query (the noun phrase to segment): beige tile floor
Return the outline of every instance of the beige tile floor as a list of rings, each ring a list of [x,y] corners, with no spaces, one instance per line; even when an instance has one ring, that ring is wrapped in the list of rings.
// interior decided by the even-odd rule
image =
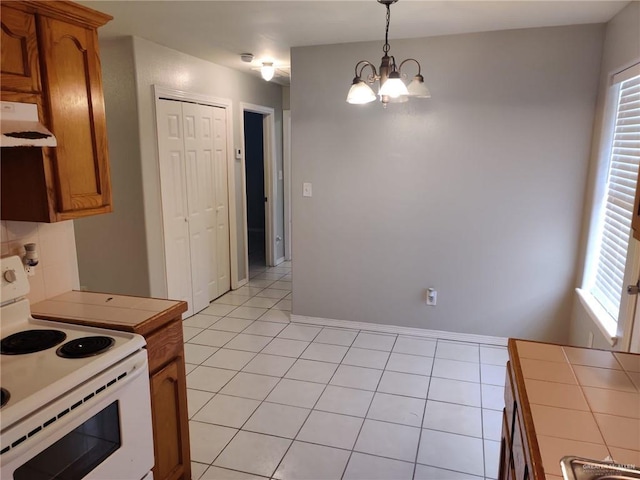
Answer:
[[[184,321],[193,478],[198,479],[393,479],[495,479],[497,475],[507,349],[493,346],[291,323],[291,266],[288,262],[273,268],[252,268],[249,284],[222,297],[204,311]]]

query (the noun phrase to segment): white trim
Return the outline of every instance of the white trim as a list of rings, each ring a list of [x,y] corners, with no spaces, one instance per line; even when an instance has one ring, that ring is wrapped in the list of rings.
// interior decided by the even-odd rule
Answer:
[[[284,262],[285,261],[285,257],[284,256],[276,259],[274,263],[274,266],[276,266]]]
[[[626,286],[635,285],[640,281],[638,277],[640,270],[640,245],[633,237],[633,232],[630,232],[627,261],[625,267],[625,271],[622,296],[620,313],[618,318],[616,336],[620,341],[619,349],[622,351],[630,351],[634,328],[634,322],[638,298],[636,295],[629,295],[626,291]]]
[[[585,310],[604,338],[612,347],[616,345],[618,339],[605,326],[606,323],[611,323],[606,320],[610,317],[601,305],[584,289],[576,288],[576,292],[581,303]]]
[[[154,95],[154,109],[160,98],[196,102],[226,109],[227,117],[226,125],[227,135],[227,173],[229,216],[230,260],[231,288],[236,289],[248,282],[248,264],[243,280],[239,279],[238,265],[237,230],[237,207],[235,199],[234,139],[233,130],[233,111],[232,100],[208,95],[183,91],[152,84]],[[156,138],[157,136],[157,123],[156,125]]]
[[[263,115],[264,168],[265,182],[265,195],[267,199],[265,226],[266,260],[267,266],[276,266],[276,246],[275,242],[276,232],[275,224],[277,217],[277,180],[275,124],[275,108],[241,102],[240,107],[242,115],[241,128],[241,135],[243,142],[245,141],[244,130],[244,112],[258,113]],[[243,197],[245,230],[248,228],[246,214],[247,209],[246,200],[245,148],[243,148],[242,160],[244,193]],[[248,242],[246,246],[247,253],[246,257],[247,273],[248,275]],[[245,232],[246,239],[249,235]]]
[[[285,253],[285,260],[292,260],[291,229],[291,188],[292,180],[291,176],[292,172],[291,149],[291,110],[283,110],[283,164],[284,176],[283,180],[284,200],[284,231]]]
[[[640,353],[640,309],[637,305],[638,300],[636,298],[636,309],[634,313],[634,318],[632,323],[631,332],[628,351],[634,353]]]
[[[241,209],[243,229],[242,228],[244,250],[243,250],[242,254],[244,258],[244,264],[245,268],[244,277],[248,283],[249,275],[248,242],[248,229],[246,193],[246,172],[245,149],[244,117],[244,111],[241,107],[240,112],[240,124],[241,152],[240,166],[241,188],[241,198],[242,204]]]
[[[400,326],[343,320],[329,319],[325,318],[304,316],[291,314],[291,322],[319,325],[360,330],[365,330],[378,332],[429,338],[434,338],[501,346],[507,346],[508,338],[443,331]]]
[[[628,80],[639,75],[640,75],[640,63],[636,63],[612,75],[611,80],[612,85]]]
[[[232,289],[232,290],[236,290],[247,284],[249,280],[247,279],[249,278],[244,278],[238,282],[237,286],[233,286]]]

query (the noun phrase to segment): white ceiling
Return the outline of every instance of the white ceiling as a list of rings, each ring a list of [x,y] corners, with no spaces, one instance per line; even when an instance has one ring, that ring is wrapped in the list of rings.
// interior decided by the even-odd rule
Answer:
[[[78,2],[112,15],[115,19],[99,30],[102,37],[134,35],[209,61],[247,72],[264,60],[273,60],[276,66],[290,66],[290,47],[378,40],[383,44],[385,23],[385,8],[374,0],[325,1],[273,1],[269,0],[253,1],[190,1],[184,0],[162,1],[84,1]],[[415,38],[440,35],[548,26],[607,22],[629,2],[625,1],[538,1],[506,1],[402,0],[391,6],[390,40],[402,38]],[[251,52],[256,56],[252,64],[243,63],[238,56],[244,52]]]

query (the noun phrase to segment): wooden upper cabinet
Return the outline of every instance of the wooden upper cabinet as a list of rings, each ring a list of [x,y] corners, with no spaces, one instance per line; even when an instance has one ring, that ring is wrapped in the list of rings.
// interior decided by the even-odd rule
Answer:
[[[2,77],[1,92],[2,100],[38,103],[41,120],[57,137],[57,147],[37,149],[33,148],[3,148],[1,166],[2,191],[2,220],[53,222],[110,212],[112,207],[106,124],[97,33],[97,28],[110,20],[109,16],[72,2],[62,1],[23,1],[2,3]],[[38,179],[29,185],[31,192],[22,189],[24,178]]]
[[[52,152],[56,158],[58,202],[58,209],[62,217],[86,210],[99,209],[110,211],[111,198],[106,128],[100,66],[98,52],[96,30],[46,17],[40,17],[39,24],[41,35],[41,55],[43,67],[43,75],[51,128],[59,144]]]
[[[0,50],[0,83],[3,91],[27,92],[40,92],[41,88],[35,15],[25,12],[8,8],[2,5],[0,23],[1,27]]]

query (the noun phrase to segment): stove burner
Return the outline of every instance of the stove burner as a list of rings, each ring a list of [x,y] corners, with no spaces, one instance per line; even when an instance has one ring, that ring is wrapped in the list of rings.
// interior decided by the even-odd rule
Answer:
[[[10,394],[6,389],[2,388],[0,388],[0,408],[2,407],[8,402],[10,398]]]
[[[66,339],[66,334],[58,330],[49,330],[39,329],[37,330],[27,330],[13,334],[1,340],[0,345],[0,353],[10,355],[26,354],[41,351],[52,347],[62,342]]]
[[[56,352],[58,356],[66,358],[83,358],[100,354],[110,348],[115,342],[114,338],[103,336],[92,336],[90,337],[85,337],[72,340],[59,347]]]

